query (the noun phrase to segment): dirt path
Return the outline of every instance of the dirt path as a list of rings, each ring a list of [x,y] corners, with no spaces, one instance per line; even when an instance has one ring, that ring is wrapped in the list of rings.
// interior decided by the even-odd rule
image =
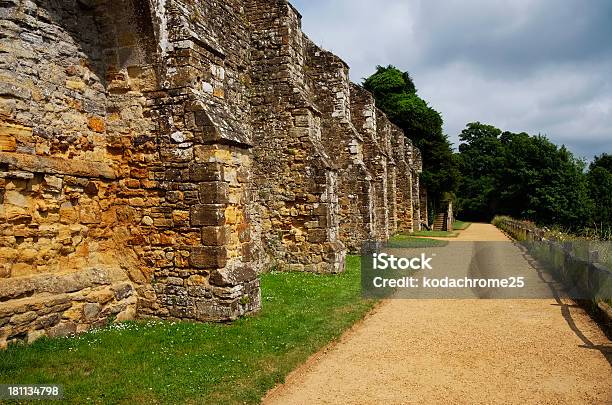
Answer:
[[[560,303],[552,299],[524,300],[387,300],[361,323],[344,336],[338,344],[318,354],[288,377],[287,383],[270,392],[264,400],[264,404],[399,404],[414,403],[433,404],[513,403],[520,404],[612,404],[612,345],[584,311],[568,302]],[[490,224],[473,224],[456,240],[507,240],[505,236]]]
[[[457,237],[428,237],[423,236],[423,238],[451,241],[507,241],[510,239],[495,227],[489,224],[481,223],[472,223],[467,229],[460,231]]]
[[[473,223],[466,230],[460,231],[458,236],[451,239],[458,241],[507,241],[510,239],[508,237],[491,224]],[[447,240],[450,238],[446,238]]]

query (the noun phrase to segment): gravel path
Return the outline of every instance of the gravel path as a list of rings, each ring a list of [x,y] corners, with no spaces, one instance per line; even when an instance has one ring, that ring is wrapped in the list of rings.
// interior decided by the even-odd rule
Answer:
[[[287,382],[271,391],[263,402],[267,404],[401,404],[411,403],[434,404],[514,403],[519,404],[612,404],[612,344],[584,311],[568,301],[560,302],[553,299],[511,300],[463,300],[387,300],[377,307],[369,316],[350,331],[337,343],[317,354],[288,377]],[[456,240],[506,240],[505,236],[490,224],[473,224]]]

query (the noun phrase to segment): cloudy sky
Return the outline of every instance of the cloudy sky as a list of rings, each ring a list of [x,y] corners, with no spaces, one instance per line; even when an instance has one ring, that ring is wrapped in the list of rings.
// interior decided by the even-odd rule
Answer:
[[[509,131],[545,134],[556,143],[565,144],[578,156],[591,159],[593,155],[612,151],[612,0],[292,0],[303,15],[303,30],[318,44],[342,57],[351,67],[351,79],[358,83],[374,72],[375,66],[392,64],[412,75],[421,96],[443,115],[446,131],[454,144],[458,146],[458,135],[468,122],[481,121]]]

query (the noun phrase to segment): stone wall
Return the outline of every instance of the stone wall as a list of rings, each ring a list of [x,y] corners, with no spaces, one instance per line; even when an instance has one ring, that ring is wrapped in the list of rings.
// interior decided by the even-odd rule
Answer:
[[[258,273],[269,268],[324,273],[342,272],[346,251],[358,252],[364,239],[387,239],[393,232],[419,229],[424,210],[418,177],[421,169],[420,151],[375,106],[371,94],[349,81],[349,67],[338,57],[317,47],[301,32],[301,15],[285,0],[229,0],[224,2],[177,0],[8,0],[0,3],[0,347],[12,341],[80,332],[113,321],[144,317],[225,322],[260,309]]]
[[[364,149],[364,161],[372,177],[371,230],[371,239],[380,240],[386,240],[389,236],[389,228],[388,173],[391,160],[384,142],[379,137],[378,126],[382,120],[378,117],[383,117],[382,113],[376,108],[373,96],[364,89],[351,83],[351,115],[354,125],[362,136]]]
[[[311,41],[306,38],[307,49],[306,70],[314,91],[314,100],[322,115],[322,143],[328,155],[333,157],[338,169],[339,237],[349,251],[356,252],[360,250],[362,242],[372,237],[372,221],[373,199],[372,177],[364,162],[364,141],[351,120],[349,68],[340,58],[319,48]]]
[[[338,167],[333,164],[322,143],[322,114],[313,101],[314,92],[305,73],[306,43],[300,28],[300,16],[287,2],[246,1],[249,18],[252,25],[252,114],[255,164],[254,175],[255,202],[258,213],[258,237],[264,262],[271,261],[274,265],[291,270],[335,273],[343,270],[345,249],[338,236]]]
[[[413,163],[412,167],[413,179],[412,185],[413,205],[413,220],[414,224],[413,226],[415,230],[422,230],[422,224],[429,224],[428,204],[427,193],[426,189],[421,184],[419,175],[422,171],[422,156],[420,150],[414,147],[412,155]]]

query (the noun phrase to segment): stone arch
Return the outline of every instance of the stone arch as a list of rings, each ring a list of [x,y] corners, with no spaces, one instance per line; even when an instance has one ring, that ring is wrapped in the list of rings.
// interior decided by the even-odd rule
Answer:
[[[54,25],[66,31],[78,45],[77,50],[85,55],[85,61],[105,88],[109,78],[113,79],[113,74],[130,68],[151,65],[158,61],[156,56],[158,52],[156,23],[151,10],[153,6],[149,0],[48,0],[37,2],[44,19],[48,19]],[[21,7],[28,8],[27,4]]]
[[[98,0],[94,7],[95,19],[100,35],[106,79],[109,92],[120,92],[130,90],[150,91],[156,90],[159,79],[158,71],[155,66],[159,64],[158,49],[154,19],[152,15],[149,0]]]

